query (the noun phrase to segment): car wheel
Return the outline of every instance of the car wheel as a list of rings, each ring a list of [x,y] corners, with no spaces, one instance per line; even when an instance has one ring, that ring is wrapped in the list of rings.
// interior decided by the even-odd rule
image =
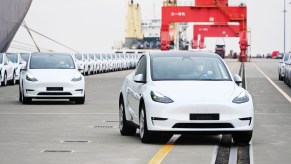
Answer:
[[[16,83],[16,74],[17,73],[13,72],[13,78],[11,82],[11,85],[15,85]]]
[[[233,139],[234,142],[236,143],[240,143],[247,144],[251,141],[252,137],[252,132],[254,131],[248,131],[244,132],[238,132],[232,135]]]
[[[84,93],[84,97],[76,98],[75,100],[75,104],[84,104],[85,102],[85,95]]]
[[[19,87],[19,102],[22,102],[22,94],[20,90],[20,85]]]
[[[278,78],[281,82],[283,80],[279,72],[279,78]]]
[[[143,105],[141,105],[140,114],[139,128],[140,130],[140,138],[143,143],[150,143],[154,141],[154,138],[156,138],[156,133],[149,131],[147,127],[147,121],[146,117],[145,106]]]
[[[6,72],[4,73],[3,86],[6,86],[7,84],[7,76]]]
[[[136,134],[136,128],[129,125],[128,126],[128,122],[126,120],[124,108],[124,104],[122,101],[121,104],[119,106],[119,127],[121,135],[126,136],[131,136]]]
[[[30,104],[32,100],[32,98],[29,98],[24,96],[24,92],[22,90],[22,103],[25,104]]]

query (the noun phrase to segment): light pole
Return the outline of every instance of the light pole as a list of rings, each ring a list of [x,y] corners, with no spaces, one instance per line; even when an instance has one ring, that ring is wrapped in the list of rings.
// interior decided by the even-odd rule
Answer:
[[[286,32],[286,11],[287,13],[286,6],[286,0],[284,0],[284,11],[283,9],[284,17],[284,55],[286,52],[286,34],[285,36]],[[291,4],[291,2],[288,3]]]

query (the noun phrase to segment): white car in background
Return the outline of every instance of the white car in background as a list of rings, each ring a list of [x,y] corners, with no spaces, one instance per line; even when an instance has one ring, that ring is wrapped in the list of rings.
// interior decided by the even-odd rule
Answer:
[[[68,99],[71,101],[75,101],[76,104],[84,104],[85,100],[85,82],[84,77],[77,68],[73,58],[71,54],[59,53],[32,53],[25,69],[22,69],[21,72],[19,88],[19,101],[25,104],[31,103],[33,98],[38,99]]]
[[[290,57],[291,59],[291,54],[286,53],[285,55],[284,53],[284,55],[280,62],[278,66],[278,71],[279,77],[278,79],[282,81],[283,79],[284,81],[285,75],[285,71],[286,63],[289,59]]]
[[[84,59],[83,55],[78,53],[76,54],[74,54],[75,64],[76,62],[77,67],[84,76],[85,67],[84,60]]]
[[[96,69],[96,73],[100,73],[101,71],[101,65],[100,54],[95,53],[94,55],[95,57]]]
[[[14,64],[8,59],[5,53],[0,53],[0,86],[5,86],[9,83],[7,82],[11,82],[12,85],[16,84],[16,72]]]
[[[95,55],[92,53],[88,54],[89,56],[90,70],[90,74],[96,74],[97,70],[96,72],[97,67],[97,63],[95,59]]]
[[[14,77],[16,81],[17,84],[19,82],[20,70],[24,68],[25,68],[26,64],[26,62],[21,56],[19,53],[6,53],[6,55],[12,63],[15,71],[15,77]]]
[[[217,54],[211,53],[194,52],[186,51],[182,52],[176,51],[148,53],[141,56],[139,63],[134,72],[127,76],[121,88],[119,100],[119,127],[121,135],[135,135],[137,127],[139,128],[141,141],[145,143],[154,141],[161,133],[202,133],[221,134],[226,133],[231,134],[235,143],[247,143],[251,140],[252,136],[254,121],[254,113],[252,97],[246,90],[236,84],[242,83],[242,79],[237,75],[232,76],[230,71],[222,59]]]
[[[90,67],[89,56],[88,55],[83,53],[82,55],[83,57],[84,71],[84,75],[89,75],[90,73],[89,69],[90,71]]]

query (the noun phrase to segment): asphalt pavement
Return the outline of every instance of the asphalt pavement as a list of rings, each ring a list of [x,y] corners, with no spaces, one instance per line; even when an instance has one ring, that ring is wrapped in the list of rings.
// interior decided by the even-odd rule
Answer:
[[[147,163],[152,160],[155,156],[168,141],[167,140],[151,144],[145,144],[141,143],[137,132],[136,136],[129,137],[120,135],[118,127],[118,100],[120,88],[125,76],[134,70],[108,73],[86,76],[86,101],[84,105],[76,105],[70,102],[61,100],[33,100],[33,104],[25,105],[18,102],[18,85],[12,86],[0,87],[0,164],[70,164],[125,163],[129,164],[140,163]],[[266,78],[259,70],[259,69],[291,98],[291,89],[281,81],[278,80],[278,75],[277,68],[279,61],[271,59],[253,59],[251,62],[245,63],[247,88],[253,97],[255,110],[255,117],[254,136],[249,148],[249,152],[251,157],[251,163],[290,163],[291,157],[291,138],[291,104]],[[165,156],[162,163],[195,163],[204,164],[214,163],[222,135],[181,135],[175,142],[172,149]],[[233,74],[238,74],[241,63],[231,59],[225,60]]]

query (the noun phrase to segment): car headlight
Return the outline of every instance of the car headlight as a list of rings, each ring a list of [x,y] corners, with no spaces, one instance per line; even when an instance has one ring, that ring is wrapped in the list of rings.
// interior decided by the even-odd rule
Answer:
[[[38,81],[33,75],[29,74],[26,75],[26,80],[31,81],[33,82]]]
[[[81,75],[77,77],[75,77],[71,80],[74,82],[81,81],[82,80],[82,76]]]
[[[248,102],[249,101],[249,97],[247,93],[245,92],[247,91],[242,91],[238,96],[234,98],[232,102],[235,103],[239,104]]]
[[[150,92],[152,100],[156,102],[165,103],[173,103],[174,101],[168,97],[161,94],[155,91],[151,91],[151,94]]]

